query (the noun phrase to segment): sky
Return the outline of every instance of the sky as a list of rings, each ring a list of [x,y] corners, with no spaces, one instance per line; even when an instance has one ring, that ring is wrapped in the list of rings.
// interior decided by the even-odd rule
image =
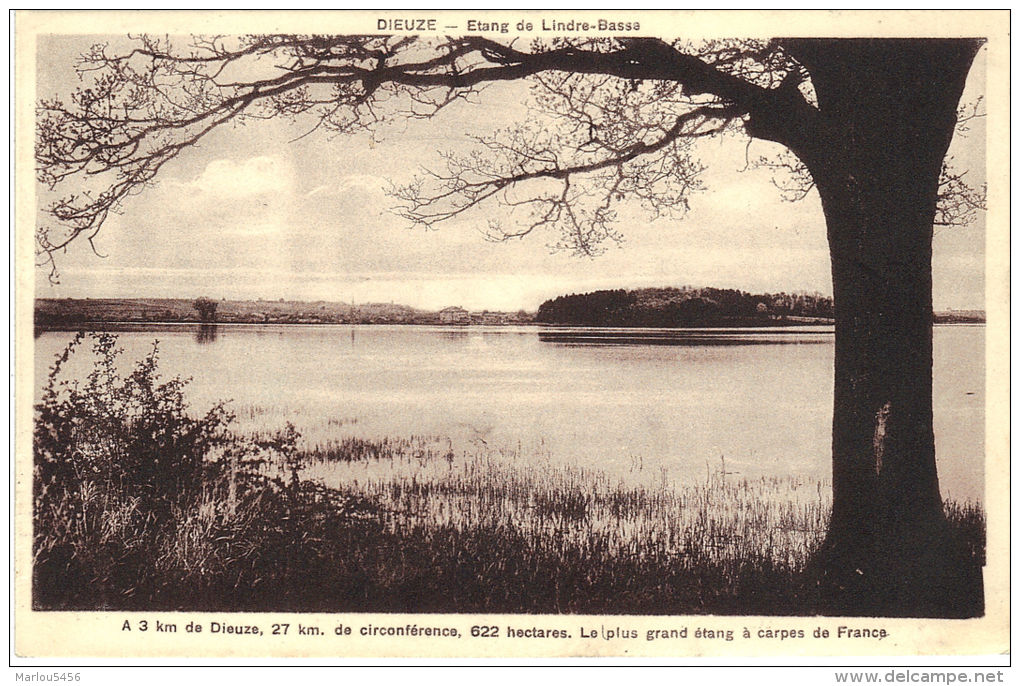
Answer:
[[[735,288],[752,292],[832,292],[824,222],[816,192],[796,204],[783,201],[767,169],[747,169],[747,160],[774,153],[773,145],[736,136],[700,140],[697,154],[706,169],[700,178],[706,189],[690,196],[690,210],[682,219],[653,219],[633,203],[624,203],[619,228],[625,239],[596,258],[580,258],[550,249],[557,235],[537,232],[516,241],[493,243],[482,235],[488,220],[504,211],[494,202],[431,230],[412,229],[390,210],[398,203],[384,192],[390,183],[404,183],[423,168],[438,166],[440,151],[465,149],[469,134],[484,134],[527,115],[527,90],[520,82],[489,87],[475,103],[455,107],[428,121],[406,123],[375,140],[363,135],[331,138],[317,133],[293,141],[307,130],[282,120],[219,129],[163,168],[158,185],[128,199],[121,214],[111,217],[96,240],[97,255],[81,240],[57,257],[59,284],[50,284],[46,269],[36,269],[36,297],[195,297],[390,302],[433,310],[456,304],[470,309],[535,310],[541,302],[556,295],[600,289],[690,285]],[[984,216],[970,226],[938,229],[934,241],[934,303],[936,310],[984,308]],[[71,67],[76,55],[102,36],[43,36],[37,58],[37,96],[62,94],[77,80]],[[957,136],[950,150],[975,184],[984,181],[984,122],[976,119],[966,137]],[[979,56],[963,98],[971,102],[984,92],[984,58]]]

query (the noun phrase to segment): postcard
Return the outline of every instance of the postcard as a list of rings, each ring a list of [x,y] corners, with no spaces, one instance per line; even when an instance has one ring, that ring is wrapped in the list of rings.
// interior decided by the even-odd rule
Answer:
[[[305,12],[16,12],[15,654],[25,657],[498,657],[812,658],[997,655],[1009,649],[1008,13],[968,11],[407,11]]]

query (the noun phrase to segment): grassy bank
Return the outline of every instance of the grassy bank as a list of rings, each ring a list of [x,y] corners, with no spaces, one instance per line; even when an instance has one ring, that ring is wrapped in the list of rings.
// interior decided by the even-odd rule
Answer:
[[[815,588],[803,570],[825,533],[829,485],[795,479],[732,479],[721,468],[695,485],[633,485],[611,480],[603,471],[557,465],[513,452],[454,453],[444,442],[425,437],[344,441],[301,447],[293,430],[244,437],[232,433],[230,414],[220,406],[199,419],[188,416],[181,380],[159,380],[155,352],[125,378],[117,374],[115,340],[104,334],[93,338],[94,372],[80,383],[62,385],[58,365],[37,408],[33,601],[37,609],[125,609],[682,614],[693,613],[811,614],[818,606]],[[984,555],[984,519],[979,507],[950,505],[946,512],[977,558]]]

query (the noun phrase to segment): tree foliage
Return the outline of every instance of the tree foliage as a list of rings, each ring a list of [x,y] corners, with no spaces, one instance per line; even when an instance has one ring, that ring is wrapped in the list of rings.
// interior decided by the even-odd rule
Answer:
[[[218,302],[206,297],[198,297],[193,303],[193,307],[199,314],[201,321],[206,322],[215,322],[218,306]]]
[[[786,317],[832,318],[832,299],[818,295],[792,294],[753,294],[732,289],[702,288],[648,288],[629,291],[619,289],[561,296],[545,301],[539,308],[535,320],[542,323],[577,326],[623,326],[668,327],[743,325],[757,325],[781,322]]]

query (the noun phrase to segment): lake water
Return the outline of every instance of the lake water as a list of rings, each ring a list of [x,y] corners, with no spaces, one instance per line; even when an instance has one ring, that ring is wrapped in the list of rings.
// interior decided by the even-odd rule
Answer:
[[[719,470],[754,478],[765,475],[828,479],[830,468],[833,344],[831,330],[823,328],[713,330],[541,329],[530,327],[297,326],[218,325],[214,330],[193,325],[126,326],[118,334],[126,363],[142,358],[158,338],[162,374],[192,377],[187,396],[196,412],[229,398],[242,429],[273,429],[291,421],[310,445],[350,435],[367,438],[433,435],[456,452],[484,452],[603,470],[620,481],[689,482]],[[982,498],[984,475],[984,326],[936,326],[934,338],[935,430],[942,494],[962,500]],[[43,331],[36,339],[36,385],[40,387],[50,364],[74,334]],[[84,374],[90,361],[84,354],[69,367],[70,373]]]

